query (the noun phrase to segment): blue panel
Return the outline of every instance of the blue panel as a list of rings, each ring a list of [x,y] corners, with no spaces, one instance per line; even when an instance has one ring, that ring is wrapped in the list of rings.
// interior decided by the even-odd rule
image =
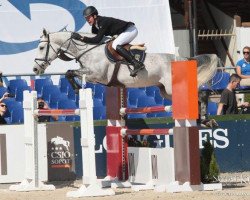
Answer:
[[[53,83],[51,79],[49,78],[46,78],[42,79],[36,79],[35,82],[35,90],[37,91],[38,95],[38,96],[42,94],[43,87],[47,85],[53,85]]]
[[[226,88],[228,83],[229,83],[230,74],[226,72],[217,72],[213,78],[212,79],[212,89],[215,90],[222,90]]]
[[[16,90],[19,86],[20,87],[28,86],[26,80],[22,79],[13,79],[15,80],[11,80],[9,81],[9,85],[8,87],[9,93],[14,94],[16,94]]]
[[[156,94],[155,94],[158,89],[159,91],[159,88],[155,86],[150,86],[152,87],[147,87],[146,90],[146,95],[148,96],[155,97]]]
[[[138,98],[138,107],[150,107],[155,106],[157,105],[154,98],[155,97],[141,96]]]
[[[30,93],[31,89],[29,86],[21,86],[17,88],[16,91],[16,101],[23,102],[23,91],[28,90]]]
[[[107,168],[106,167],[106,149],[104,149],[103,141],[105,136],[106,131],[106,127],[104,126],[95,126],[94,129],[96,146],[95,144],[95,150],[99,152],[95,154],[96,156],[96,167],[97,177],[100,178],[104,178],[106,175]],[[81,136],[81,132],[80,127],[74,127],[74,145],[76,157],[75,156],[76,173],[77,177],[82,178],[83,173],[82,170],[82,156],[80,140]]]
[[[0,87],[0,99],[3,95],[3,94],[7,92],[7,88],[3,87]]]
[[[217,107],[218,109],[217,103],[213,102],[208,102],[207,114],[210,115],[217,115]]]

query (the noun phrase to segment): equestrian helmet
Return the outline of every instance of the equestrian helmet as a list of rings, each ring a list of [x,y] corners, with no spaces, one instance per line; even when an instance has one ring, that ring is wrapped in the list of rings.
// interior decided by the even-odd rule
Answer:
[[[91,15],[98,15],[98,13],[97,9],[93,6],[89,6],[85,8],[83,12],[84,17],[87,17]]]

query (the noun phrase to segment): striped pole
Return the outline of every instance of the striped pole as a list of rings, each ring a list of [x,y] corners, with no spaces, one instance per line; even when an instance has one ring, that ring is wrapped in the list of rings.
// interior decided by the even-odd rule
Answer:
[[[121,134],[123,137],[127,135],[168,135],[173,134],[173,129],[128,129],[122,128],[121,130]]]
[[[155,106],[153,107],[134,108],[122,108],[120,109],[120,113],[121,115],[130,114],[147,113],[164,112],[168,112],[172,111],[172,107],[170,106]]]
[[[69,116],[74,115],[78,115],[80,114],[80,110],[78,109],[38,109],[34,110],[34,112],[35,115],[46,116],[59,116],[64,115],[65,117],[65,115]]]

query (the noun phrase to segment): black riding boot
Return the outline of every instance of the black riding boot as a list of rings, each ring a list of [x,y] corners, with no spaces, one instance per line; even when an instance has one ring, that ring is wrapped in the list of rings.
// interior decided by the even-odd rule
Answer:
[[[144,68],[145,68],[144,64],[138,61],[124,48],[120,45],[117,45],[116,50],[121,56],[122,56],[130,63],[134,66],[134,70],[131,71],[130,76],[134,77],[136,76],[138,71]]]

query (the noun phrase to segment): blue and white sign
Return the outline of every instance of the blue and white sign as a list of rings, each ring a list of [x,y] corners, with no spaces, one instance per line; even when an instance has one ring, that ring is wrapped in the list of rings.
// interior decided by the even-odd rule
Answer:
[[[32,4],[46,4],[55,6],[60,7],[54,12],[59,12],[60,8],[68,12],[73,18],[74,24],[75,22],[75,27],[74,31],[79,31],[83,26],[85,22],[84,20],[80,20],[82,17],[82,11],[85,7],[84,3],[79,0],[64,1],[44,0],[9,0],[9,3],[16,8],[17,15],[21,15],[18,17],[22,18],[23,22],[21,23],[19,28],[23,28],[20,26],[24,25],[23,29],[24,28],[30,29],[34,26],[35,16],[31,18],[31,8]],[[13,54],[20,53],[31,50],[37,47],[38,43],[38,40],[30,41],[29,42],[27,37],[27,42],[22,42],[0,41],[0,45],[1,47],[0,51],[0,55],[8,55]],[[58,26],[62,23],[62,27],[58,29],[58,31],[63,28],[67,28],[68,24],[63,24],[64,22],[60,20],[60,16],[58,16],[57,21]],[[48,25],[51,20],[43,23],[38,23],[37,26],[39,29],[39,25]],[[12,24],[9,24],[11,29],[15,30],[16,25]],[[25,21],[29,22],[25,28]],[[20,35],[20,29],[16,30]],[[39,12],[39,10],[35,10],[35,12]],[[45,16],[47,12],[43,12]],[[54,25],[56,23],[52,21]],[[67,22],[69,21],[64,21]]]
[[[68,31],[83,32],[90,32],[90,27],[82,15],[82,12],[85,7],[91,5],[96,6],[100,15],[114,17],[134,22],[139,30],[139,34],[135,42],[146,43],[149,52],[174,52],[174,46],[172,26],[168,1],[164,0],[135,0],[104,0],[100,1],[96,0],[0,0],[0,71],[6,74],[28,73],[32,73],[33,62],[36,55],[36,48],[44,27],[51,32],[56,32],[66,28]],[[80,67],[74,62],[65,62],[57,60],[48,68],[47,72],[64,72],[70,68],[74,69]]]

